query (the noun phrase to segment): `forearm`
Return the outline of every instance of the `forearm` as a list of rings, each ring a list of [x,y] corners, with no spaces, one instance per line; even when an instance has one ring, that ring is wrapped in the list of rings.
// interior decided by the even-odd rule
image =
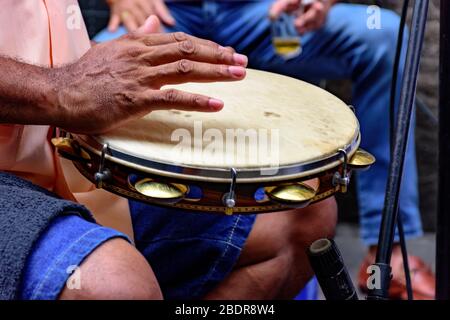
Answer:
[[[56,114],[58,109],[56,84],[57,80],[52,69],[40,67],[16,61],[16,60],[0,56],[0,68],[2,75],[0,78],[0,123],[9,124],[54,125],[57,117]]]

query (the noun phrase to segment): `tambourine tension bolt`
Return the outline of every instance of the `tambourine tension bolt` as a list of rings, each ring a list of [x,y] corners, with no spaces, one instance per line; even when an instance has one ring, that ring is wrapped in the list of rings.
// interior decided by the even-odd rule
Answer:
[[[231,182],[229,190],[229,192],[225,194],[222,201],[226,208],[225,207],[225,212],[227,215],[231,215],[236,204],[235,195],[235,188],[236,184],[237,172],[235,168],[231,168],[230,170],[231,178]]]
[[[348,186],[350,182],[350,177],[347,171],[347,167],[348,161],[347,153],[344,149],[340,149],[337,151],[343,155],[343,160],[342,175],[339,171],[335,173],[333,177],[333,181],[332,181],[334,186],[337,187],[339,186],[340,190],[342,193],[346,193],[348,189]]]
[[[229,195],[225,200],[225,204],[228,208],[232,208],[235,207],[236,202],[234,198],[234,197]]]

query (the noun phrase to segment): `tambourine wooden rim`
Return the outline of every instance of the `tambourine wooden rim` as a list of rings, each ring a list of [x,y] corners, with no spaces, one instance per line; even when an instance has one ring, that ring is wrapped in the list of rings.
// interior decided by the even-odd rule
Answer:
[[[159,110],[105,135],[93,136],[60,132],[52,141],[61,155],[73,161],[77,169],[98,188],[103,188],[119,195],[153,204],[180,209],[231,214],[261,213],[303,207],[322,200],[338,192],[346,192],[353,170],[366,170],[375,160],[373,156],[359,148],[361,140],[359,124],[355,115],[345,103],[321,89],[298,80],[261,71],[249,70],[246,80],[240,83],[184,84],[180,88],[187,91],[221,98],[228,107],[221,111],[219,118],[207,113],[194,114],[177,110]],[[231,156],[231,161],[215,158],[204,135],[211,128],[217,130],[227,143],[227,129],[241,130],[246,135],[248,131],[264,134],[276,129],[274,137],[282,138],[274,148],[278,149],[277,160],[273,164],[271,156],[263,159],[241,161]],[[186,133],[189,151],[199,152],[195,147],[200,146],[202,159],[171,153],[178,150],[180,140],[172,140],[172,134],[179,129]],[[216,154],[240,156],[244,159],[249,159],[247,149],[222,149]],[[195,125],[197,120],[202,127],[198,132]]]
[[[167,162],[165,163],[138,157],[113,148],[109,147],[106,156],[107,160],[147,173],[155,174],[171,178],[193,180],[193,181],[230,182],[230,168],[215,168],[184,166],[184,165]],[[273,172],[274,168],[246,169],[236,169],[238,173],[237,178],[237,183],[245,183],[275,181],[281,181],[306,177],[311,176],[338,166],[343,162],[342,153],[336,150],[336,152],[313,161],[286,166],[281,166],[277,168],[277,173],[270,175],[263,175],[264,170],[269,170]],[[82,135],[74,135],[74,138],[84,147],[96,154],[100,155],[104,144],[100,143],[95,137]],[[351,143],[341,148],[350,158],[356,152],[360,144],[359,124]]]

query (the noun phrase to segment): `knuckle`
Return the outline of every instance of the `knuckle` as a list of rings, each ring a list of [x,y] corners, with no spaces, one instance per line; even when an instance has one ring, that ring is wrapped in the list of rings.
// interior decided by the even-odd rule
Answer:
[[[126,50],[126,55],[132,58],[136,58],[140,56],[142,52],[138,48],[134,47],[132,47],[127,49]]]
[[[176,32],[172,34],[175,41],[179,42],[187,40],[188,38],[186,34],[187,33],[181,32]]]
[[[220,77],[225,77],[229,76],[228,66],[223,65],[219,65],[217,66],[213,66],[214,71],[217,76]]]
[[[196,51],[196,46],[190,39],[183,41],[179,42],[179,44],[178,46],[181,53],[186,55],[190,55],[195,53]]]
[[[176,70],[177,73],[183,75],[189,73],[193,70],[194,66],[194,65],[191,61],[184,59],[182,59],[177,63]]]
[[[219,48],[219,44],[218,44],[215,42],[210,40],[206,40],[206,45],[211,47],[217,49]]]
[[[135,105],[137,101],[137,99],[136,95],[131,92],[127,91],[126,91],[124,92],[123,92],[116,94],[116,101],[118,101],[120,106],[121,105],[124,106]]]
[[[163,102],[170,103],[177,102],[178,98],[179,98],[179,94],[177,90],[173,89],[166,89],[162,97]]]
[[[201,96],[197,95],[192,95],[190,101],[191,99],[191,104],[196,107],[202,106],[203,104],[203,98]]]
[[[233,47],[229,46],[227,46],[226,49],[232,53],[236,53],[236,51]]]
[[[225,51],[217,48],[216,50],[215,48],[215,55],[218,61],[223,61],[227,62],[232,60],[230,52]]]
[[[153,42],[151,37],[143,37],[142,42],[144,45],[149,47],[153,45]]]

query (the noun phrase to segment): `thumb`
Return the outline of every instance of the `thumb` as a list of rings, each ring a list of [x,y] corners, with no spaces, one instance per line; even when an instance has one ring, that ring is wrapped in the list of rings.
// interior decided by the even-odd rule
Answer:
[[[145,22],[137,31],[139,33],[143,34],[160,33],[161,31],[161,25],[160,21],[156,15],[152,15],[147,18]]]
[[[275,20],[284,12],[291,12],[297,10],[302,2],[301,0],[279,0],[275,2],[274,2],[269,11],[269,17],[271,20]]]

